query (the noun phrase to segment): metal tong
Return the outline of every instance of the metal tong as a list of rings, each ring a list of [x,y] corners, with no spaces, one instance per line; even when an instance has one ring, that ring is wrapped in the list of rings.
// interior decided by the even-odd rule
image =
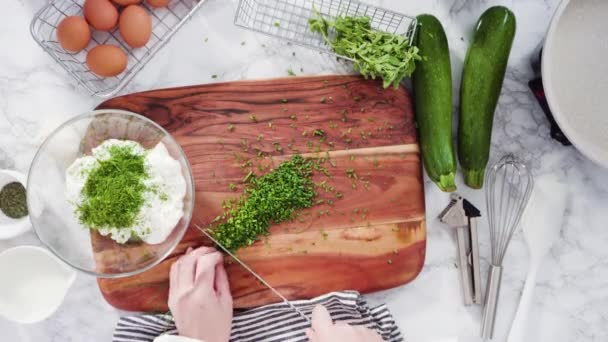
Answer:
[[[439,215],[439,220],[452,228],[456,228],[459,258],[459,266],[461,273],[461,280],[463,291],[464,304],[468,306],[472,304],[482,304],[479,252],[477,225],[476,218],[481,216],[480,211],[468,201],[454,192],[451,196],[451,201],[448,205]]]

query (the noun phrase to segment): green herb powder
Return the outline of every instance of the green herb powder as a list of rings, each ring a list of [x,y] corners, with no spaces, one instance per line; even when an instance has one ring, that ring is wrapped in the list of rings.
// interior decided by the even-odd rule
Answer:
[[[26,191],[24,187],[21,183],[17,182],[12,182],[5,185],[0,191],[0,209],[4,214],[10,218],[17,219],[24,217],[28,214],[28,210],[26,200]]]
[[[136,222],[137,216],[144,202],[144,193],[148,190],[144,182],[148,175],[144,163],[145,156],[135,153],[131,147],[125,146],[113,146],[108,149],[110,157],[105,160],[98,160],[99,165],[91,171],[82,190],[83,200],[77,207],[76,212],[81,223],[93,229],[106,227],[125,228],[132,227]]]

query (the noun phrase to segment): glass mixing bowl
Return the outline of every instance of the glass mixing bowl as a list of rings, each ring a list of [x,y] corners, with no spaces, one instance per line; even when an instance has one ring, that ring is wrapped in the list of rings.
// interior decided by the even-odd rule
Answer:
[[[42,243],[61,259],[73,267],[86,273],[103,278],[114,278],[133,275],[149,269],[158,264],[172,252],[185,234],[191,219],[195,193],[191,167],[181,147],[167,131],[154,122],[138,114],[119,110],[98,110],[74,118],[61,125],[46,139],[33,159],[28,176],[27,195],[31,221],[35,231]],[[130,241],[125,244],[119,244],[112,240],[82,226],[74,215],[74,208],[66,200],[66,169],[78,158],[86,154],[104,141],[111,138],[136,141],[148,150],[160,142],[164,143],[170,155],[179,162],[186,185],[183,214],[173,231],[164,242],[157,244],[147,244],[143,242]]]

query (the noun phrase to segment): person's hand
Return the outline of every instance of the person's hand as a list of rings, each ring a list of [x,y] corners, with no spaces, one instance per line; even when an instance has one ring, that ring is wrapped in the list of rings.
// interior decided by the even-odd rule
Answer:
[[[331,342],[338,341],[361,342],[378,342],[383,340],[376,332],[363,326],[352,326],[343,322],[339,322],[334,324],[328,311],[322,305],[318,305],[313,309],[312,316],[312,327],[306,330],[306,334],[310,341],[311,342]]]
[[[185,255],[172,265],[170,273],[170,287],[168,304],[174,318],[178,332],[182,336],[209,342],[227,342],[230,336],[233,313],[232,300],[227,275],[224,267],[222,254],[212,248],[202,247],[193,251],[189,250]]]

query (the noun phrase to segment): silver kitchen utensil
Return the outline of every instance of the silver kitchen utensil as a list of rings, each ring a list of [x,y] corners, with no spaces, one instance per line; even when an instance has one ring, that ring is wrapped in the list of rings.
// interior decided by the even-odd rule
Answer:
[[[259,281],[269,289],[276,295],[285,303],[302,317],[309,323],[311,322],[307,315],[290,302],[290,301],[277,290],[273,287],[265,280],[258,274],[254,271],[247,265],[215,239],[204,229],[196,224],[194,226],[219,247],[227,254],[250,273]]]
[[[522,230],[528,249],[530,257],[528,273],[520,301],[508,338],[507,342],[524,342],[529,340],[526,336],[526,324],[528,320],[528,313],[532,303],[534,288],[536,284],[536,277],[542,262],[556,240],[558,240],[567,203],[567,191],[564,183],[559,181],[555,176],[549,175],[541,178],[536,181],[535,187],[530,199],[530,205],[526,210],[522,219]]]
[[[463,291],[464,305],[481,304],[481,287],[477,225],[476,218],[480,216],[480,211],[460,195],[453,193],[451,196],[451,201],[448,205],[439,215],[440,221],[455,229],[457,233],[457,238],[459,258],[459,266],[461,274],[461,282]]]
[[[109,97],[119,92],[168,41],[177,31],[203,4],[207,0],[171,0],[167,7],[155,9],[144,3],[143,5],[151,16],[152,24],[152,35],[149,42],[143,47],[134,49],[129,47],[122,38],[117,27],[110,32],[92,31],[91,42],[83,51],[76,53],[67,52],[60,45],[56,37],[56,27],[66,16],[83,15],[82,7],[85,0],[53,0],[35,15],[30,27],[31,33],[35,41],[81,85],[94,95],[101,97]],[[89,51],[100,44],[111,44],[119,47],[128,54],[128,62],[127,69],[122,73],[114,77],[100,77],[90,71],[86,64],[86,56]]]
[[[416,27],[416,18],[352,0],[240,0],[234,21],[236,25],[250,30],[286,40],[292,43],[335,55],[326,44],[321,35],[310,31],[309,19],[316,17],[315,9],[329,20],[341,15],[356,16],[370,16],[372,29],[405,36],[412,42]],[[343,56],[339,56],[347,60],[352,60]]]
[[[534,185],[533,177],[529,168],[522,162],[512,155],[507,155],[487,170],[485,175],[486,183],[486,202],[488,214],[491,249],[491,263],[486,291],[485,303],[482,316],[481,337],[485,339],[492,339],[494,326],[500,288],[503,265],[503,261],[513,234],[518,225],[528,201]]]

